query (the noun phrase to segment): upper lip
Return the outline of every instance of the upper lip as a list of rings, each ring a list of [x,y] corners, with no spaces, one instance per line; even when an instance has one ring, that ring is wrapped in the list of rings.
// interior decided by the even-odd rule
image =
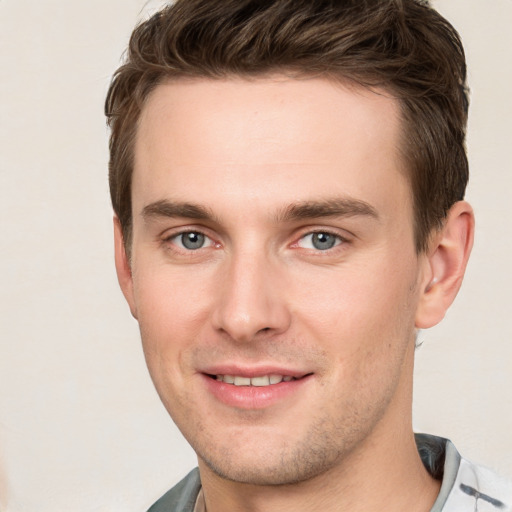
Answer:
[[[275,375],[290,376],[296,378],[300,378],[313,372],[287,368],[275,365],[251,366],[228,364],[220,364],[218,365],[212,365],[200,370],[202,373],[210,375],[229,375],[252,378],[253,377],[259,377],[269,375]]]

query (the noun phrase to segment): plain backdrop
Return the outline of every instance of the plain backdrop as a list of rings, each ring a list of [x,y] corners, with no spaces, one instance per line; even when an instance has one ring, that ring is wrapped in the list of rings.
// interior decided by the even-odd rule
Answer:
[[[1,255],[0,442],[0,511],[5,512],[141,512],[195,465],[194,455],[168,417],[151,384],[142,355],[137,327],[118,289],[113,264],[111,211],[107,183],[107,132],[102,110],[110,75],[118,65],[133,25],[153,11],[158,3],[133,0],[0,0],[0,174]],[[512,246],[511,84],[512,0],[438,0],[433,3],[459,29],[467,49],[472,102],[468,143],[472,180],[467,194],[477,214],[476,244],[464,286],[457,301],[440,327],[421,333],[423,345],[417,354],[414,418],[415,429],[450,437],[466,457],[481,462],[512,478],[512,274],[510,270]]]

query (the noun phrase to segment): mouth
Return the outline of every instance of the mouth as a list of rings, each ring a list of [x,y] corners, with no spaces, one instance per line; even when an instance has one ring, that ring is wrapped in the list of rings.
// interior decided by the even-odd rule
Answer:
[[[273,386],[285,382],[289,382],[299,380],[311,374],[307,374],[299,377],[288,375],[271,374],[251,377],[234,375],[229,375],[207,375],[211,378],[219,382],[223,382],[223,383],[236,386],[257,387],[262,387]]]
[[[215,400],[238,410],[244,409],[249,410],[262,409],[280,404],[289,404],[296,401],[311,385],[315,376],[313,372],[270,365],[248,366],[232,364],[217,364],[199,372],[209,393]]]

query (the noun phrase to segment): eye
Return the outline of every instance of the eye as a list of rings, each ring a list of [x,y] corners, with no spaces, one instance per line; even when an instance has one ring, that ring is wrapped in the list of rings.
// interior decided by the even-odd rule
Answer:
[[[314,232],[306,235],[301,238],[298,243],[299,246],[306,249],[311,249],[315,250],[324,251],[328,250],[342,243],[343,239],[339,236],[328,232]]]
[[[193,251],[207,247],[213,245],[213,241],[208,237],[202,233],[195,231],[190,231],[181,233],[170,238],[169,240],[180,248],[189,251]]]

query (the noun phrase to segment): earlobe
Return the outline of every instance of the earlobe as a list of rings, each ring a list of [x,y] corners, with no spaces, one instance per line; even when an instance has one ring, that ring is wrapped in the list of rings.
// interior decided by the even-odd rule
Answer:
[[[471,206],[465,201],[456,202],[449,212],[443,227],[434,237],[425,260],[426,270],[424,274],[424,281],[421,285],[421,295],[416,317],[416,328],[429,328],[440,322],[459,291],[473,244],[474,232],[474,215]]]
[[[120,222],[117,216],[114,216],[114,233],[115,255],[115,263],[118,280],[119,283],[124,296],[128,303],[131,312],[135,319],[137,317],[137,313],[133,290],[133,282],[131,266],[125,247],[123,234]]]

